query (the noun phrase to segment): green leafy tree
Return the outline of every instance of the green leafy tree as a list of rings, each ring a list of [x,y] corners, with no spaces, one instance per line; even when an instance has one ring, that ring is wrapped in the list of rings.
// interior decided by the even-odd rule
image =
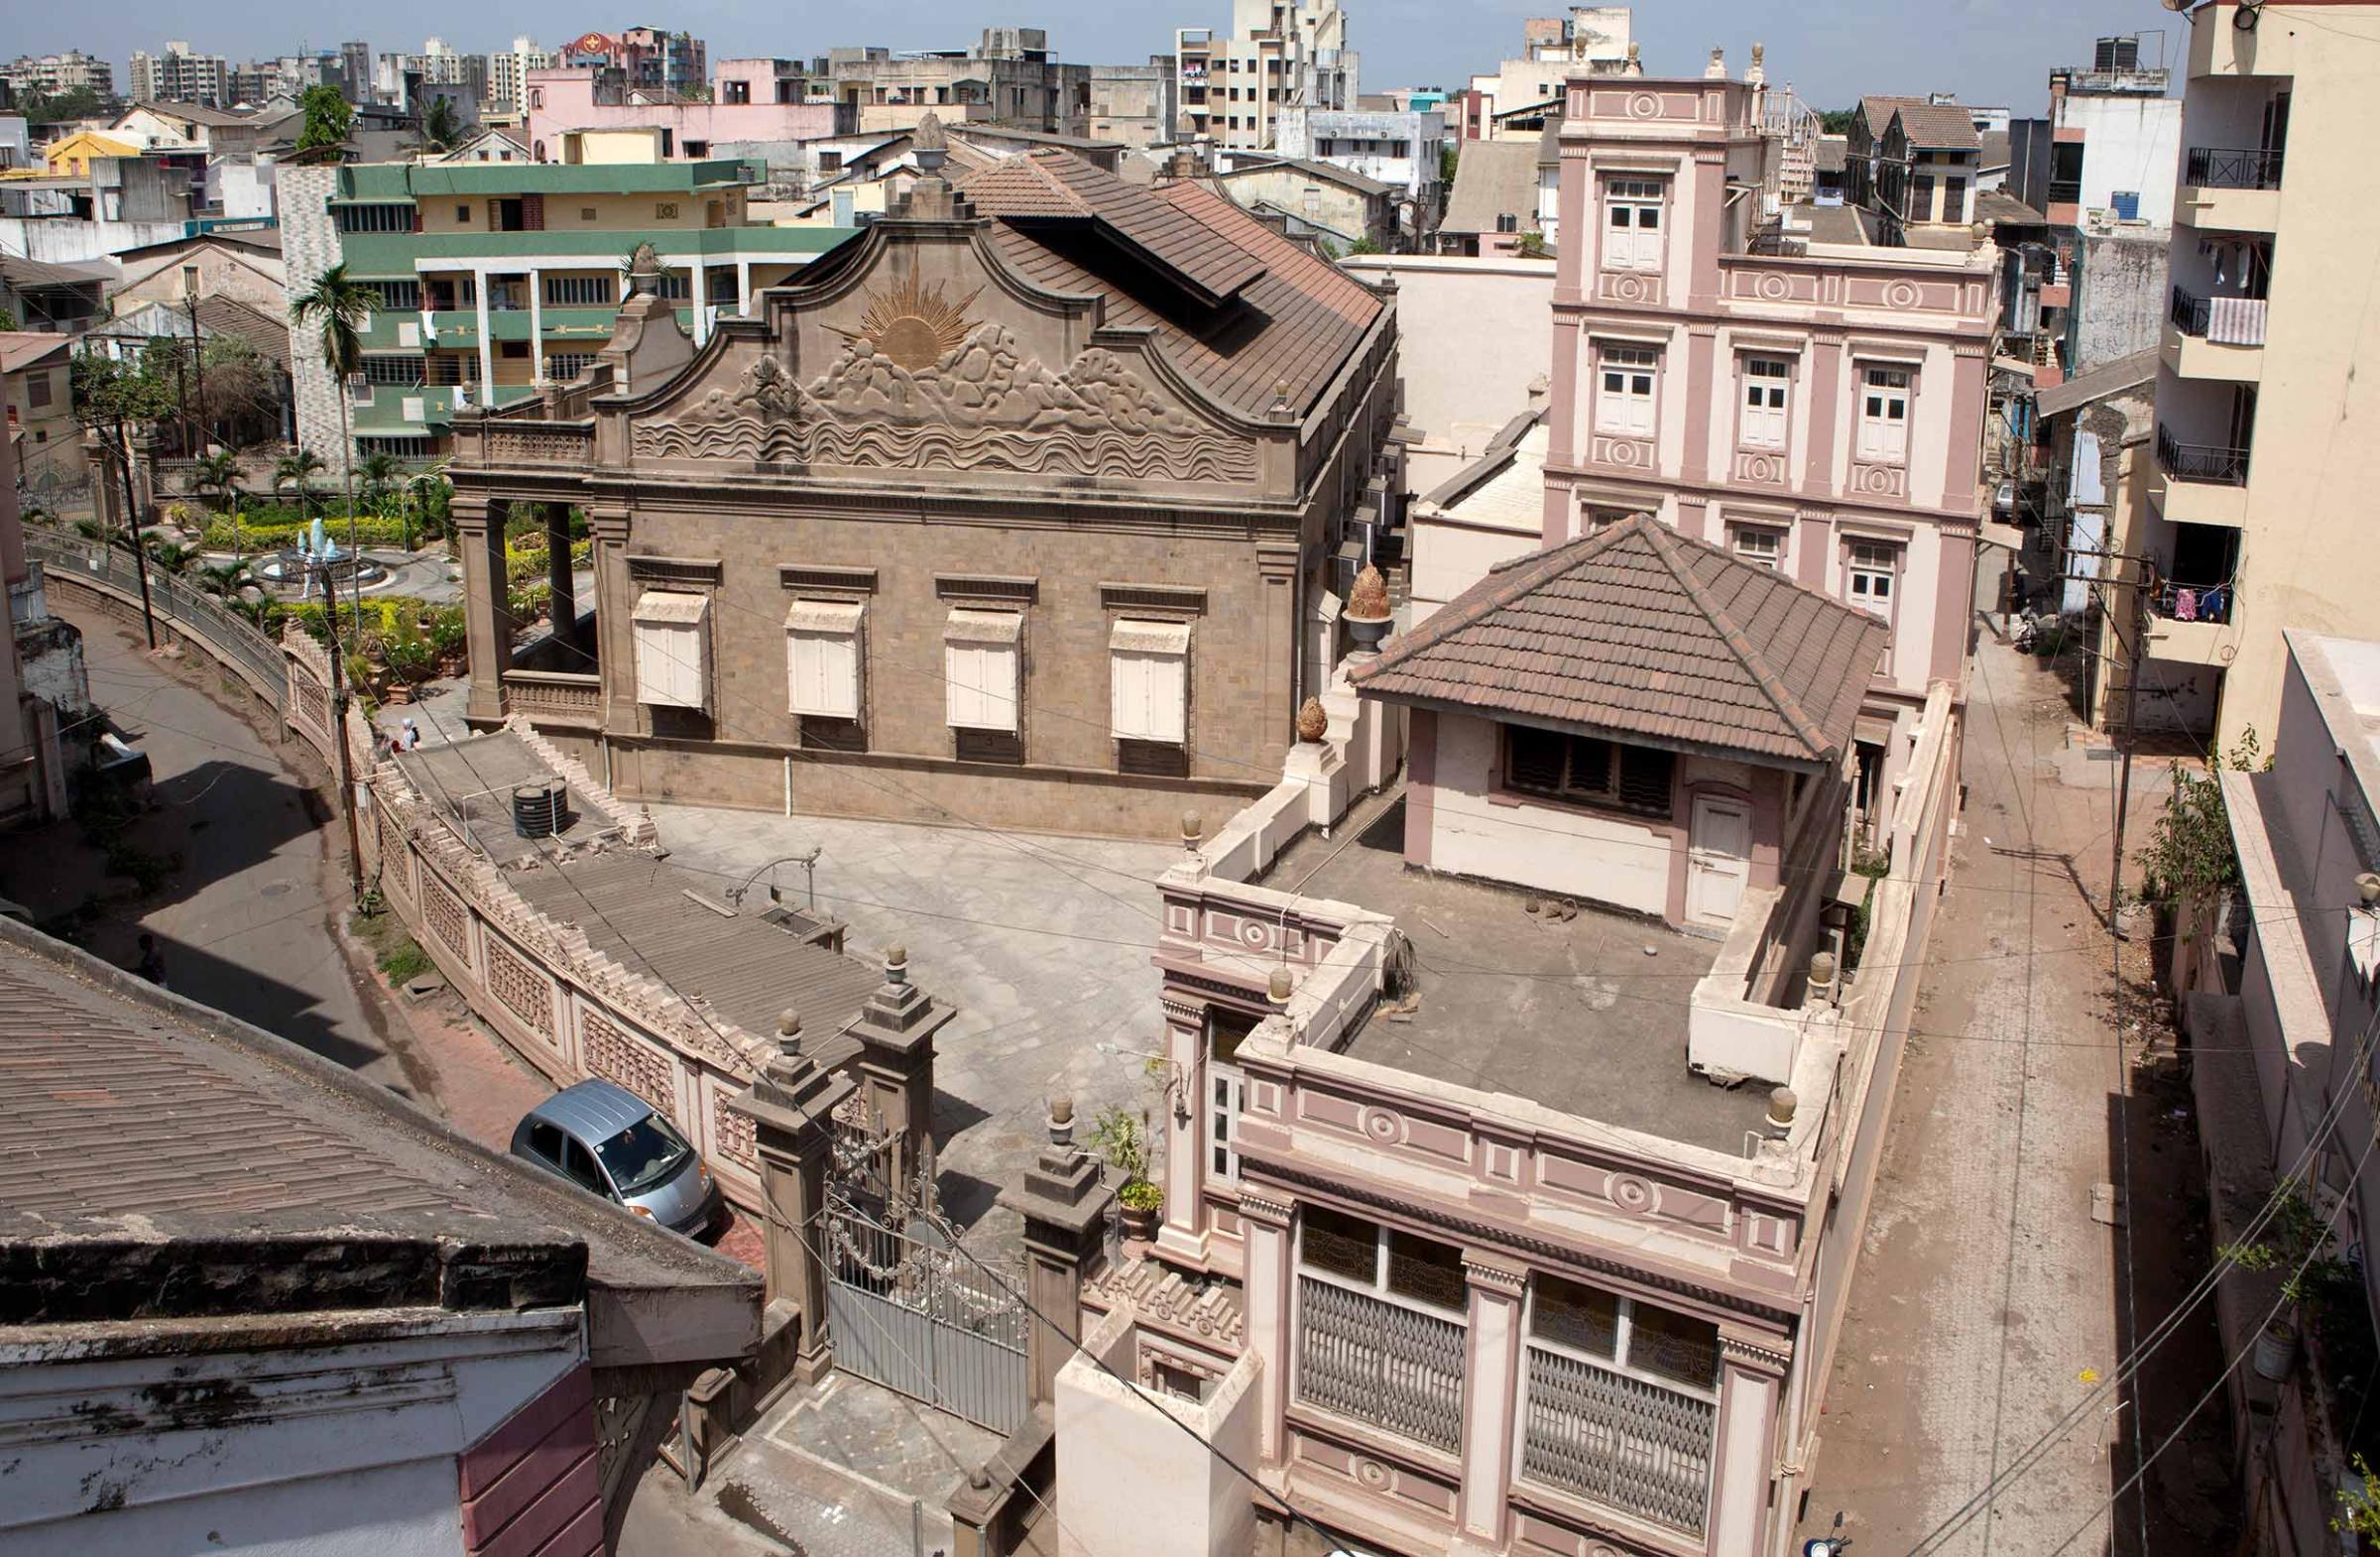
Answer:
[[[2169,795],[2139,856],[2144,892],[2151,900],[2169,903],[2181,914],[2204,903],[2238,880],[2238,863],[2217,774],[2200,776],[2176,766]],[[2255,772],[2269,766],[2253,730],[2246,730],[2221,765],[2237,772]]]
[[[132,472],[132,442],[137,429],[152,426],[176,414],[178,405],[174,382],[146,370],[144,363],[127,363],[97,353],[74,356],[70,370],[71,402],[76,420],[95,434],[104,459],[119,480],[127,522],[137,537],[141,522],[135,499]]]
[[[1819,116],[1823,133],[1834,135],[1847,134],[1857,111],[1852,108],[1822,110]]]
[[[89,86],[80,86],[59,93],[30,92],[20,97],[15,109],[34,125],[112,116],[117,110],[116,100],[103,96]]]
[[[387,450],[376,450],[364,458],[360,468],[364,505],[376,514],[380,514],[389,495],[396,487],[403,474],[402,462]]]
[[[297,145],[297,151],[304,152],[343,144],[348,137],[352,124],[352,110],[336,86],[318,85],[306,89],[299,101],[303,119]]]
[[[236,515],[242,472],[237,456],[225,450],[205,454],[196,461],[190,478],[192,488],[201,494],[210,495],[216,512],[221,514]]]
[[[371,287],[350,277],[344,261],[321,272],[310,287],[292,299],[292,315],[297,326],[316,333],[322,358],[338,382],[337,400],[341,416],[341,460],[343,485],[350,525],[350,551],[354,549],[355,494],[353,476],[353,439],[346,380],[361,371],[363,353],[361,334],[379,298]]]

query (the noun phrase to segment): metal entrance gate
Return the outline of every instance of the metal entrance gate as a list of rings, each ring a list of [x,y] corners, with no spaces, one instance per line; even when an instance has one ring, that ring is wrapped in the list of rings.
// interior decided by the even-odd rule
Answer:
[[[1021,1300],[1022,1271],[997,1267],[990,1271],[955,1250],[960,1231],[941,1213],[933,1192],[934,1165],[929,1153],[906,1192],[879,1198],[866,1171],[838,1177],[830,1186],[824,1213],[828,1335],[835,1365],[1004,1435],[1021,1425],[1029,1410],[1026,1342],[1030,1317]],[[855,1151],[838,1157],[855,1168],[870,1152]]]

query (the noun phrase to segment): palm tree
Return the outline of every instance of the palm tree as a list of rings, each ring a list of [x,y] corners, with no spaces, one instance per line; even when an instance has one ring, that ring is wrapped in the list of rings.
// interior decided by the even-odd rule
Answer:
[[[364,503],[378,516],[387,498],[403,475],[402,463],[395,455],[385,450],[377,450],[366,456],[361,465],[361,472]]]
[[[377,291],[350,277],[344,261],[322,271],[309,289],[293,299],[292,317],[299,327],[316,330],[322,358],[335,377],[341,418],[341,445],[343,484],[349,520],[351,555],[356,549],[355,497],[353,477],[353,440],[346,381],[362,369],[361,333],[377,301]],[[359,603],[361,569],[356,574]]]
[[[462,134],[462,128],[451,97],[440,94],[431,98],[422,120],[422,134],[431,147],[441,152],[451,150]]]
[[[237,457],[228,450],[221,450],[199,457],[190,480],[195,491],[214,495],[218,511],[231,520],[235,554],[242,550],[239,524],[238,505],[242,472]]]
[[[237,602],[248,587],[260,582],[246,560],[235,559],[226,563],[200,565],[197,570],[197,583],[202,590],[228,603]]]
[[[311,478],[325,467],[318,454],[301,446],[277,461],[272,486],[277,498],[285,485],[295,487],[302,518],[310,514]]]

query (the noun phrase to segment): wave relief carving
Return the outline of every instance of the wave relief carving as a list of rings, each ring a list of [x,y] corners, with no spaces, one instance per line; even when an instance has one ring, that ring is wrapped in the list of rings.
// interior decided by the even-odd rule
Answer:
[[[860,339],[809,386],[793,385],[773,357],[756,360],[735,392],[714,390],[676,420],[639,424],[632,445],[642,457],[900,468],[944,468],[1059,476],[1225,481],[1252,480],[1257,472],[1253,448],[1162,400],[1115,352],[1087,349],[1061,374],[1022,356],[1007,327],[987,322],[929,368],[911,371]]]

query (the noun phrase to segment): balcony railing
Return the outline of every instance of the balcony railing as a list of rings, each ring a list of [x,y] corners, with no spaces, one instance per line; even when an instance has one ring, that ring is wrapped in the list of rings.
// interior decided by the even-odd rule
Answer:
[[[2082,189],[2081,180],[2052,180],[2048,184],[2047,197],[2051,204],[2080,204]]]
[[[2171,288],[2170,319],[2184,334],[2204,338],[2221,345],[2260,346],[2264,343],[2267,299],[2233,296],[2198,297],[2178,286]]]
[[[2185,183],[2194,186],[2238,189],[2274,189],[2280,187],[2284,154],[2276,149],[2190,148],[2187,154]]]
[[[2156,446],[2160,466],[2172,477],[2183,480],[2235,486],[2244,485],[2247,479],[2249,449],[2240,447],[2180,442],[2165,426],[2159,425]]]
[[[2150,596],[2149,607],[2153,615],[2169,621],[2227,624],[2233,604],[2233,591],[2224,585],[2195,585],[2168,580],[2159,583]]]
[[[1463,1325],[1308,1276],[1301,1278],[1297,1385],[1299,1397],[1323,1408],[1449,1453],[1460,1453],[1465,1338]]]

